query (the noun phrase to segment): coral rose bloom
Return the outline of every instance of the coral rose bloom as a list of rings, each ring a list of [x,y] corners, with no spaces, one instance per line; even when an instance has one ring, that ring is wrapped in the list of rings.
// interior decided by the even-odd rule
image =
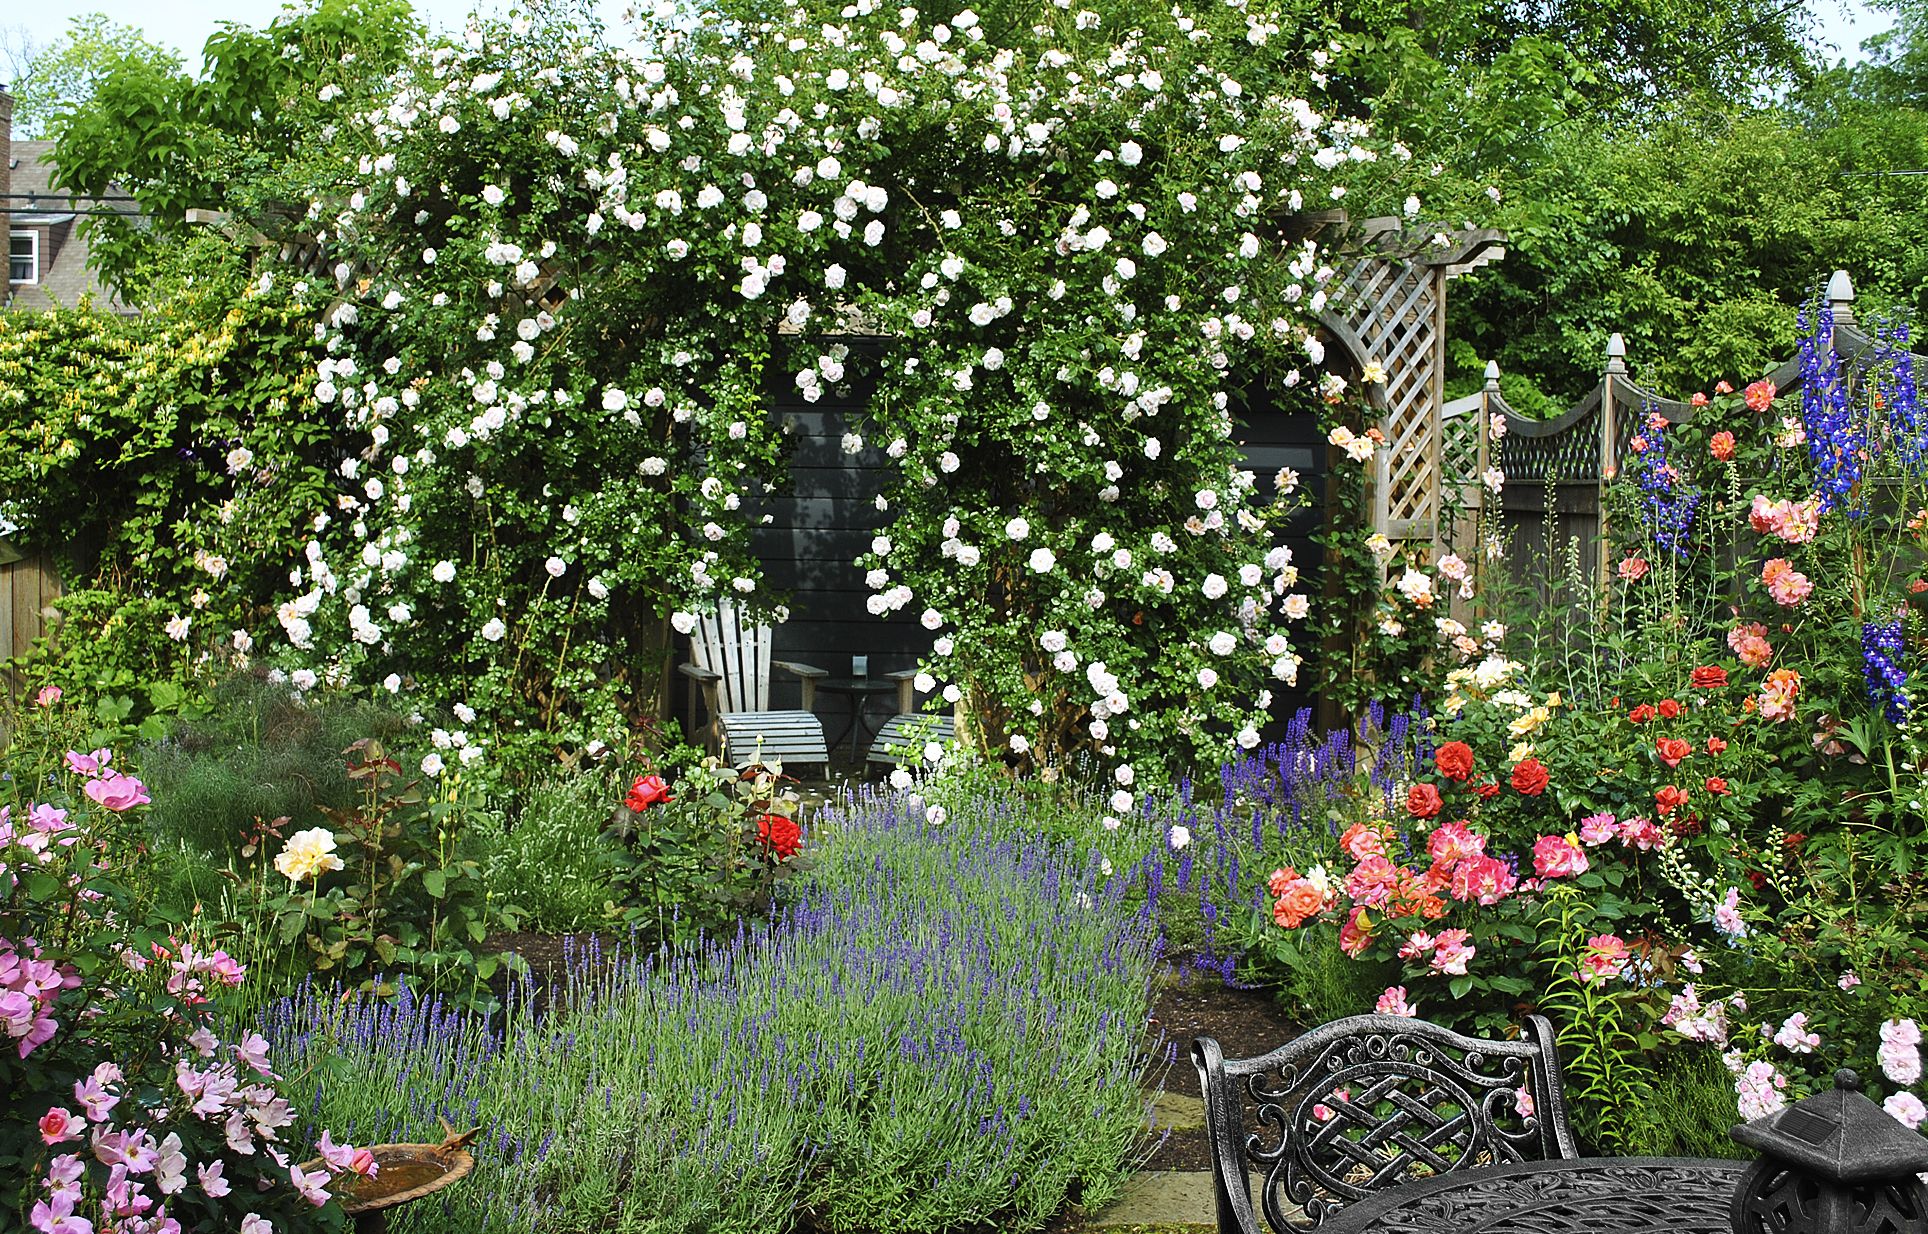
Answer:
[[[1730,460],[1734,457],[1736,446],[1736,440],[1732,432],[1722,431],[1713,436],[1710,441],[1710,452],[1716,460],[1725,462]]]
[[[1428,819],[1438,816],[1443,807],[1443,802],[1437,787],[1430,783],[1413,784],[1409,790],[1407,801],[1408,812],[1415,818]]]
[[[1772,647],[1767,637],[1766,627],[1762,623],[1754,622],[1738,626],[1727,634],[1727,643],[1746,667],[1759,669],[1765,667],[1772,658]]]
[[[1673,738],[1662,738],[1656,742],[1656,750],[1659,758],[1671,768],[1675,767],[1692,753],[1692,745],[1683,739]]]
[[[1726,686],[1728,682],[1728,674],[1724,668],[1716,665],[1695,667],[1690,676],[1690,683],[1693,688],[1704,689],[1714,689]]]
[[[1516,791],[1527,796],[1540,796],[1549,784],[1549,775],[1545,768],[1537,759],[1527,758],[1514,767],[1511,777],[1511,784]]]
[[[1747,406],[1756,413],[1764,413],[1770,408],[1777,393],[1776,388],[1772,381],[1764,378],[1747,386],[1743,396]]]
[[[1620,579],[1627,582],[1635,582],[1645,577],[1649,570],[1649,564],[1645,559],[1635,556],[1631,556],[1621,560],[1617,568],[1617,572]]]
[[[1452,741],[1441,745],[1434,755],[1435,766],[1443,776],[1456,781],[1464,781],[1470,776],[1474,766],[1474,753],[1466,742]]]
[[[1301,879],[1289,884],[1274,905],[1273,913],[1275,922],[1286,929],[1296,928],[1307,919],[1320,913],[1324,906],[1324,897],[1310,881]]]

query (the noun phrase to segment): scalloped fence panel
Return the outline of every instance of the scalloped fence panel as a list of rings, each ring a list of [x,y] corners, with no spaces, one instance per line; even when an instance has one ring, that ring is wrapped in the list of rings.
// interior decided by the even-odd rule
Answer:
[[[1657,414],[1673,425],[1690,421],[1697,411],[1690,403],[1661,396],[1635,383],[1629,374],[1623,337],[1616,333],[1609,339],[1601,381],[1565,414],[1548,420],[1525,419],[1511,409],[1500,394],[1497,365],[1488,365],[1484,390],[1448,405],[1448,414],[1468,417],[1504,481],[1500,497],[1489,505],[1506,550],[1509,576],[1535,588],[1542,603],[1549,602],[1556,583],[1574,574],[1596,587],[1611,571],[1608,530],[1601,526],[1604,490],[1626,463],[1632,439],[1646,417]],[[1883,353],[1884,340],[1855,322],[1851,280],[1838,270],[1827,283],[1826,300],[1834,323],[1829,343],[1849,381]],[[1799,394],[1804,378],[1798,356],[1766,374],[1780,397]],[[1573,620],[1591,619],[1576,610]]]

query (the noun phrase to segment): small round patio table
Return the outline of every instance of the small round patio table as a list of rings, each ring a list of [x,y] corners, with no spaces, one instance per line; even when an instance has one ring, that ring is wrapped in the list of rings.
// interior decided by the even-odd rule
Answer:
[[[1391,1188],[1346,1207],[1321,1225],[1319,1234],[1731,1234],[1728,1210],[1732,1195],[1749,1162],[1717,1159],[1666,1158],[1585,1158],[1517,1163],[1460,1171]]]
[[[857,748],[859,735],[865,745],[874,735],[866,717],[870,698],[877,695],[894,694],[900,689],[895,682],[884,678],[865,677],[857,678],[826,678],[817,682],[817,692],[844,695],[849,699],[849,716],[837,737],[829,743],[828,749],[832,753],[849,738],[852,742],[853,753],[861,753]]]

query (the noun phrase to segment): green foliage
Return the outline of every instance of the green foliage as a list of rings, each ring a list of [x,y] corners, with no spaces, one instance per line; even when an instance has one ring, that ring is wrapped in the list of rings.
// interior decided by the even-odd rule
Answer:
[[[614,777],[587,771],[534,784],[512,825],[505,826],[496,815],[484,815],[476,820],[476,832],[487,852],[486,879],[491,898],[524,914],[529,929],[554,934],[588,930],[607,923],[621,897],[618,886],[624,851],[604,834],[623,793],[623,785]]]
[[[285,835],[269,866],[266,840],[239,901],[248,918],[240,924],[256,965],[271,969],[290,985],[306,973],[336,973],[362,991],[393,992],[386,976],[404,971],[420,986],[478,1002],[489,997],[482,984],[493,977],[502,959],[481,948],[494,925],[516,928],[520,916],[486,897],[480,853],[467,825],[474,804],[463,799],[453,781],[434,783],[406,775],[381,741],[363,737],[343,751],[357,799],[347,809],[317,805],[326,825]]]
[[[1573,884],[1553,887],[1548,897],[1541,949],[1540,1010],[1553,1020],[1578,1135],[1603,1154],[1626,1155],[1647,1133],[1654,1114],[1653,1081],[1644,1050],[1655,1038],[1644,1026],[1654,1018],[1652,1008],[1638,1006],[1643,992],[1616,983],[1623,957],[1613,951],[1624,946],[1617,937],[1605,942],[1602,922]],[[1613,962],[1607,972],[1588,971],[1588,960],[1597,956]]]
[[[1667,1051],[1657,1062],[1648,1098],[1650,1116],[1627,1149],[1628,1155],[1749,1159],[1753,1151],[1738,1144],[1729,1133],[1736,1122],[1733,1077],[1714,1048],[1681,1048]]]
[[[173,51],[144,37],[138,27],[116,23],[99,11],[70,17],[66,32],[44,48],[33,49],[5,84],[14,98],[13,135],[16,140],[38,139],[62,113],[87,104],[101,79],[116,72],[161,75],[179,73],[182,64]]]
[[[116,192],[132,195],[145,215],[139,227],[118,213],[103,210],[84,221],[91,260],[109,283],[145,300],[139,271],[168,259],[168,252],[190,234],[189,209],[226,211],[251,218],[270,208],[287,209],[298,168],[321,152],[315,136],[329,112],[320,91],[344,75],[378,77],[402,63],[420,30],[406,0],[312,0],[288,7],[262,31],[229,22],[207,42],[203,72],[191,76],[170,58],[123,56],[95,78],[91,98],[54,121],[56,186],[88,198]]]
[[[155,282],[152,309],[136,318],[83,309],[7,314],[0,325],[0,515],[20,525],[22,541],[52,551],[70,588],[91,593],[62,602],[80,618],[71,636],[43,650],[75,685],[112,673],[108,687],[125,692],[124,675],[184,685],[195,653],[219,643],[224,653],[248,650],[257,623],[333,502],[334,443],[315,418],[304,375],[314,344],[306,308],[270,283],[254,283],[244,255],[208,236],[176,248],[166,278]]]

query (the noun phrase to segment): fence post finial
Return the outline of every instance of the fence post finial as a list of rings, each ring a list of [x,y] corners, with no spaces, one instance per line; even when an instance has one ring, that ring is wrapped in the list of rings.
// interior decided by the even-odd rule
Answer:
[[[1850,276],[1845,270],[1836,269],[1831,276],[1826,288],[1826,296],[1829,303],[1833,319],[1836,324],[1853,324],[1853,303],[1855,295]]]
[[[1485,367],[1484,376],[1484,384],[1487,392],[1497,392],[1499,384],[1500,371],[1497,361],[1489,361]]]
[[[1607,361],[1606,372],[1622,374],[1628,372],[1625,360],[1627,352],[1623,336],[1616,331],[1610,335],[1606,350]]]

